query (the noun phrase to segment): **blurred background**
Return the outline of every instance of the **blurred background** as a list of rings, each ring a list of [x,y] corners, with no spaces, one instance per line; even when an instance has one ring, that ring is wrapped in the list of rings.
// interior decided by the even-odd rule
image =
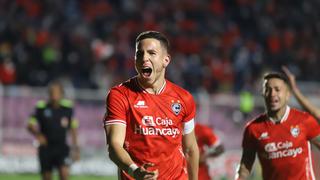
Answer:
[[[109,88],[135,75],[134,64],[134,40],[139,33],[146,30],[155,30],[163,32],[170,39],[172,61],[167,72],[167,78],[188,90],[194,95],[199,105],[197,121],[210,126],[218,132],[227,151],[219,158],[210,160],[210,173],[218,179],[229,179],[233,177],[236,165],[240,161],[242,133],[245,123],[263,110],[260,80],[264,72],[271,70],[280,70],[282,65],[286,65],[297,77],[299,88],[320,107],[320,58],[320,1],[316,0],[163,0],[10,0],[0,0],[0,174],[38,173],[35,145],[32,137],[26,130],[26,124],[37,100],[46,98],[46,85],[52,80],[59,79],[65,86],[66,96],[75,101],[75,115],[80,120],[79,137],[82,159],[72,166],[72,174],[103,177],[107,179],[116,175],[116,168],[107,156],[102,121],[105,109],[104,100]],[[293,98],[290,105],[300,107]],[[259,177],[259,167],[252,175]],[[315,162],[315,169],[319,171],[320,165]],[[316,159],[320,159],[319,152],[315,151]],[[320,172],[316,172],[316,176],[320,179]]]

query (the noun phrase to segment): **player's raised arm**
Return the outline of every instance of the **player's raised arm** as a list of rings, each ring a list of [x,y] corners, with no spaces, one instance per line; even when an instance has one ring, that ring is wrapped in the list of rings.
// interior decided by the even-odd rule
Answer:
[[[255,158],[256,152],[253,150],[244,148],[243,151],[242,156],[239,167],[238,168],[235,176],[235,180],[244,180],[248,178],[250,174],[253,164],[255,160]]]
[[[302,107],[311,114],[320,122],[320,108],[317,107],[313,104],[311,102],[306,96],[304,96],[298,87],[296,83],[295,76],[295,75],[291,73],[289,69],[285,66],[282,67],[282,68],[287,77],[288,77],[291,88],[294,95],[297,100]]]
[[[191,132],[185,132],[184,136],[183,137],[183,145],[184,151],[186,155],[188,164],[188,172],[189,180],[194,180],[198,179],[199,153],[198,147],[194,131],[193,129]]]

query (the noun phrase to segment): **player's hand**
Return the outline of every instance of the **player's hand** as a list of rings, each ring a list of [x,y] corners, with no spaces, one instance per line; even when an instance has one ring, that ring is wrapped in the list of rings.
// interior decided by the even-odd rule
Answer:
[[[291,88],[296,88],[296,84],[295,75],[291,73],[289,69],[285,66],[282,66],[282,69],[284,73],[285,73],[288,78]]]
[[[147,170],[150,166],[151,167],[155,165],[151,163],[146,163],[144,164],[136,170],[134,172],[134,178],[138,180],[156,180],[159,174],[158,170],[151,171]]]
[[[48,142],[47,144],[47,139],[43,134],[39,134],[36,136],[38,143],[39,141],[40,146],[47,146]]]

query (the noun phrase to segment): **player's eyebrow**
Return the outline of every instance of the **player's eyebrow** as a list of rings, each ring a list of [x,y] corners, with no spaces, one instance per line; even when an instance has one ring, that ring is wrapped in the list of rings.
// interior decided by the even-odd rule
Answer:
[[[149,53],[157,53],[158,51],[154,49],[150,49],[146,51]]]

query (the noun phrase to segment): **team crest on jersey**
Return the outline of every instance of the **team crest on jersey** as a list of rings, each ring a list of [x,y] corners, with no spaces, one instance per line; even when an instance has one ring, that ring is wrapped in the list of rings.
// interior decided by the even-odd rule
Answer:
[[[68,118],[67,117],[63,117],[62,119],[61,117],[61,126],[65,128],[68,126],[69,122],[68,123]]]
[[[300,128],[297,126],[291,126],[291,130],[290,131],[293,137],[297,137],[300,133]]]
[[[180,112],[182,107],[180,101],[179,100],[176,102],[175,103],[172,99],[172,106],[171,104],[172,111],[176,114],[174,115],[178,115]]]

